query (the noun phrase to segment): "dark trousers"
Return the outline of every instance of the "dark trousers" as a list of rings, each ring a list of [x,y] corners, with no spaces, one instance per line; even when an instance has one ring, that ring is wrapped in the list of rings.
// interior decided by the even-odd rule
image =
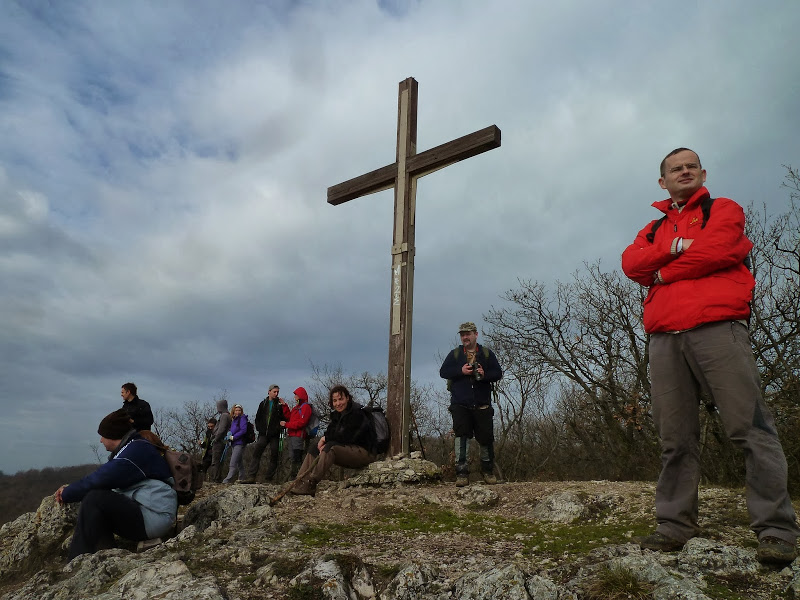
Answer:
[[[221,460],[223,451],[225,447],[225,442],[223,441],[212,443],[212,458],[211,467],[208,473],[210,481],[219,483],[222,479],[222,471]]]
[[[202,461],[201,470],[207,473],[209,470],[212,462],[212,458],[213,458],[210,446],[205,452],[203,456]]]
[[[306,439],[300,437],[290,436],[287,439],[287,443],[292,455],[291,476],[292,478],[296,477],[303,462],[303,457],[309,445]]]
[[[69,560],[81,554],[95,552],[99,550],[114,547],[114,534],[130,540],[139,541],[148,539],[140,507],[137,503],[124,495],[110,490],[92,490],[84,498],[80,505],[77,522],[71,543],[68,556]]]
[[[492,471],[494,457],[493,440],[493,417],[494,411],[491,405],[486,405],[482,407],[472,407],[456,404],[451,404],[449,409],[453,419],[453,429],[455,437],[455,450],[457,469],[459,464],[465,465],[467,458],[467,440],[474,437],[481,447],[481,458],[483,470]],[[462,466],[461,471],[466,467]]]
[[[800,533],[787,489],[787,465],[772,416],[762,397],[759,377],[747,328],[739,322],[718,322],[677,334],[657,333],[652,335],[649,343],[653,419],[661,438],[662,450],[662,469],[656,489],[657,531],[677,540],[685,541],[698,533],[698,487],[700,479],[699,452],[699,393],[703,389],[714,399],[723,425],[732,443],[744,451],[746,471],[746,500],[752,528],[758,537],[774,536],[793,544]]]
[[[252,449],[251,460],[247,472],[247,477],[254,479],[257,475],[259,470],[261,459],[265,449],[269,448],[267,470],[265,477],[267,479],[272,479],[277,469],[279,460],[279,436],[274,436],[270,438],[263,434],[259,434],[257,440],[251,445]]]

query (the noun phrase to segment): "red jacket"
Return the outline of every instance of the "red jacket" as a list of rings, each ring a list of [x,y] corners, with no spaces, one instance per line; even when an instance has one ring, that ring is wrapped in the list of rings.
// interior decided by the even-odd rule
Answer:
[[[702,219],[701,200],[710,193],[704,186],[690,198],[681,212],[672,207],[672,200],[668,199],[654,203],[654,207],[665,213],[666,219],[657,230],[652,243],[645,238],[652,229],[653,221],[640,231],[635,240],[622,254],[622,269],[629,278],[650,288],[644,303],[644,326],[647,333],[683,331],[716,321],[747,319],[750,314],[750,303],[755,282],[752,274],[742,262],[753,246],[744,234],[745,217],[742,208],[732,200],[725,198],[715,198],[705,228],[701,229]],[[678,238],[694,239],[689,249],[679,254],[674,251]],[[654,283],[657,274],[659,283]]]
[[[301,398],[299,402],[291,411],[289,419],[286,423],[287,436],[292,437],[299,437],[303,438],[307,437],[305,429],[310,419],[312,412],[312,407],[307,401]]]

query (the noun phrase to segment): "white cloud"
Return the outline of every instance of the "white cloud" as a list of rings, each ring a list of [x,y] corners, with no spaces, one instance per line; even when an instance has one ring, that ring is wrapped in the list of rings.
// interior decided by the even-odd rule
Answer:
[[[616,269],[619,253],[653,214],[648,204],[662,197],[656,183],[658,161],[676,145],[698,148],[714,192],[747,201],[762,198],[775,210],[786,204],[780,164],[796,162],[800,125],[796,111],[800,7],[787,1],[757,12],[748,3],[655,5],[517,2],[373,2],[362,0],[330,4],[234,3],[223,11],[207,3],[69,4],[40,9],[27,3],[0,4],[0,311],[0,409],[23,433],[0,441],[0,468],[4,471],[93,460],[88,450],[99,417],[117,406],[120,383],[133,379],[154,406],[178,406],[184,399],[209,399],[223,387],[250,411],[270,382],[291,389],[308,381],[310,364],[338,363],[353,371],[385,369],[393,195],[387,191],[333,208],[325,203],[327,187],[394,161],[398,81],[412,75],[419,81],[418,146],[421,151],[494,123],[503,130],[503,147],[422,178],[418,190],[414,373],[435,379],[437,351],[448,349],[456,323],[480,318],[518,278],[565,279],[587,259]],[[37,428],[52,445],[28,443],[24,435]]]

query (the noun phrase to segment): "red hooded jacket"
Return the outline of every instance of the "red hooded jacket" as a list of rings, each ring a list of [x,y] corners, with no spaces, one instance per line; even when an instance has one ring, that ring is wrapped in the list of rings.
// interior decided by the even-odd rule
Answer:
[[[735,202],[726,198],[715,198],[705,228],[701,228],[703,217],[700,203],[710,192],[702,186],[687,202],[680,212],[672,206],[672,199],[655,202],[652,206],[665,213],[666,219],[657,230],[652,243],[645,237],[652,231],[653,221],[641,230],[634,241],[622,254],[622,269],[629,278],[651,288],[644,302],[644,325],[646,333],[683,331],[716,321],[749,319],[754,278],[743,262],[753,246],[744,234],[745,218],[742,208]],[[677,238],[694,239],[690,248],[680,254],[676,253]]]
[[[312,408],[308,401],[308,395],[306,391],[303,387],[299,387],[294,392],[298,397],[298,403],[291,410],[289,419],[286,423],[287,437],[297,437],[306,438],[307,436],[305,429],[311,417],[312,412]]]

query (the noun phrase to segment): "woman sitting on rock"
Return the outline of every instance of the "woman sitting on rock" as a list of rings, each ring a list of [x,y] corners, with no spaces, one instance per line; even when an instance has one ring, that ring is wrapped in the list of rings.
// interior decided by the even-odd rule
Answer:
[[[363,411],[361,406],[354,402],[347,388],[341,385],[332,387],[329,394],[329,405],[332,409],[329,426],[317,444],[316,452],[309,452],[290,491],[294,494],[315,496],[317,483],[323,479],[332,465],[350,468],[361,468],[376,460],[374,431],[369,416]]]

